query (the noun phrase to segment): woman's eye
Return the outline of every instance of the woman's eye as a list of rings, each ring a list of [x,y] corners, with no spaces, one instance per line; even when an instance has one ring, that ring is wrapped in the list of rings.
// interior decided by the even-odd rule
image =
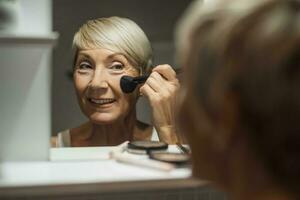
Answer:
[[[81,62],[79,65],[79,69],[89,69],[93,67],[87,62]]]
[[[123,70],[124,66],[121,64],[115,64],[111,66],[111,69],[118,70]]]

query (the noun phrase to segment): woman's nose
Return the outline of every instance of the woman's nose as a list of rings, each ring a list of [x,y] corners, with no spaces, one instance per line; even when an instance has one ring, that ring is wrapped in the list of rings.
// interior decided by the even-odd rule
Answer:
[[[108,86],[108,76],[105,72],[101,70],[97,71],[97,69],[94,74],[93,79],[91,81],[91,86],[97,87],[100,88],[107,88]]]

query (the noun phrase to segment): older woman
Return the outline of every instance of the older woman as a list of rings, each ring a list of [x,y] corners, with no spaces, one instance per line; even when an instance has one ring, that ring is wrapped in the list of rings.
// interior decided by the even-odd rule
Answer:
[[[69,129],[58,134],[57,138],[53,138],[53,146],[60,147],[70,146],[74,147],[108,145],[117,145],[127,140],[131,141],[136,140],[160,140],[169,143],[175,143],[177,139],[174,126],[173,113],[175,95],[179,87],[179,83],[175,73],[171,66],[167,65],[160,65],[153,67],[152,62],[152,50],[149,42],[145,34],[137,24],[127,18],[113,17],[91,20],[84,24],[74,36],[73,45],[75,49],[74,67],[73,78],[79,104],[82,111],[89,120],[78,127]],[[136,120],[136,102],[141,94],[147,97],[153,109],[153,121],[154,127]],[[123,75],[135,76],[146,75],[150,75],[146,82],[132,93],[128,94],[123,93],[120,87],[120,80]]]
[[[198,11],[192,11],[179,28],[179,50],[180,62],[184,70],[184,75],[182,87],[186,89],[182,96],[182,101],[179,116],[181,130],[185,133],[191,146],[194,167],[193,172],[194,176],[211,180],[226,191],[230,199],[241,200],[277,200],[300,199],[300,62],[300,2],[295,0],[273,0],[255,1],[227,1],[223,5],[212,7],[200,6]]]

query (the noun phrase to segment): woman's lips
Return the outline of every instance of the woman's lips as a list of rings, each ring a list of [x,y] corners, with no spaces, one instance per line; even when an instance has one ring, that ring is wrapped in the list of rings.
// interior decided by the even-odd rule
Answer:
[[[98,99],[94,98],[88,98],[88,101],[93,104],[96,105],[101,106],[111,104],[115,102],[116,100],[112,98],[102,98]]]

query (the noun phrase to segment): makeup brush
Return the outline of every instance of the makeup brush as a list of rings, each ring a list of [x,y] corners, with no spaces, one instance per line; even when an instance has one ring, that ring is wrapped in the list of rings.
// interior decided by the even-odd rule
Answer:
[[[124,75],[123,77],[122,75],[120,82],[120,86],[123,92],[126,93],[130,93],[134,91],[138,84],[141,84],[145,82],[149,76],[150,75],[144,75],[135,77]],[[175,69],[175,71],[177,75],[181,74],[181,69]]]
[[[126,76],[122,76],[120,82],[120,86],[123,92],[126,93],[130,93],[134,91],[138,84],[144,83],[147,79],[149,76],[150,75],[146,75],[135,77],[128,76],[124,75]]]

